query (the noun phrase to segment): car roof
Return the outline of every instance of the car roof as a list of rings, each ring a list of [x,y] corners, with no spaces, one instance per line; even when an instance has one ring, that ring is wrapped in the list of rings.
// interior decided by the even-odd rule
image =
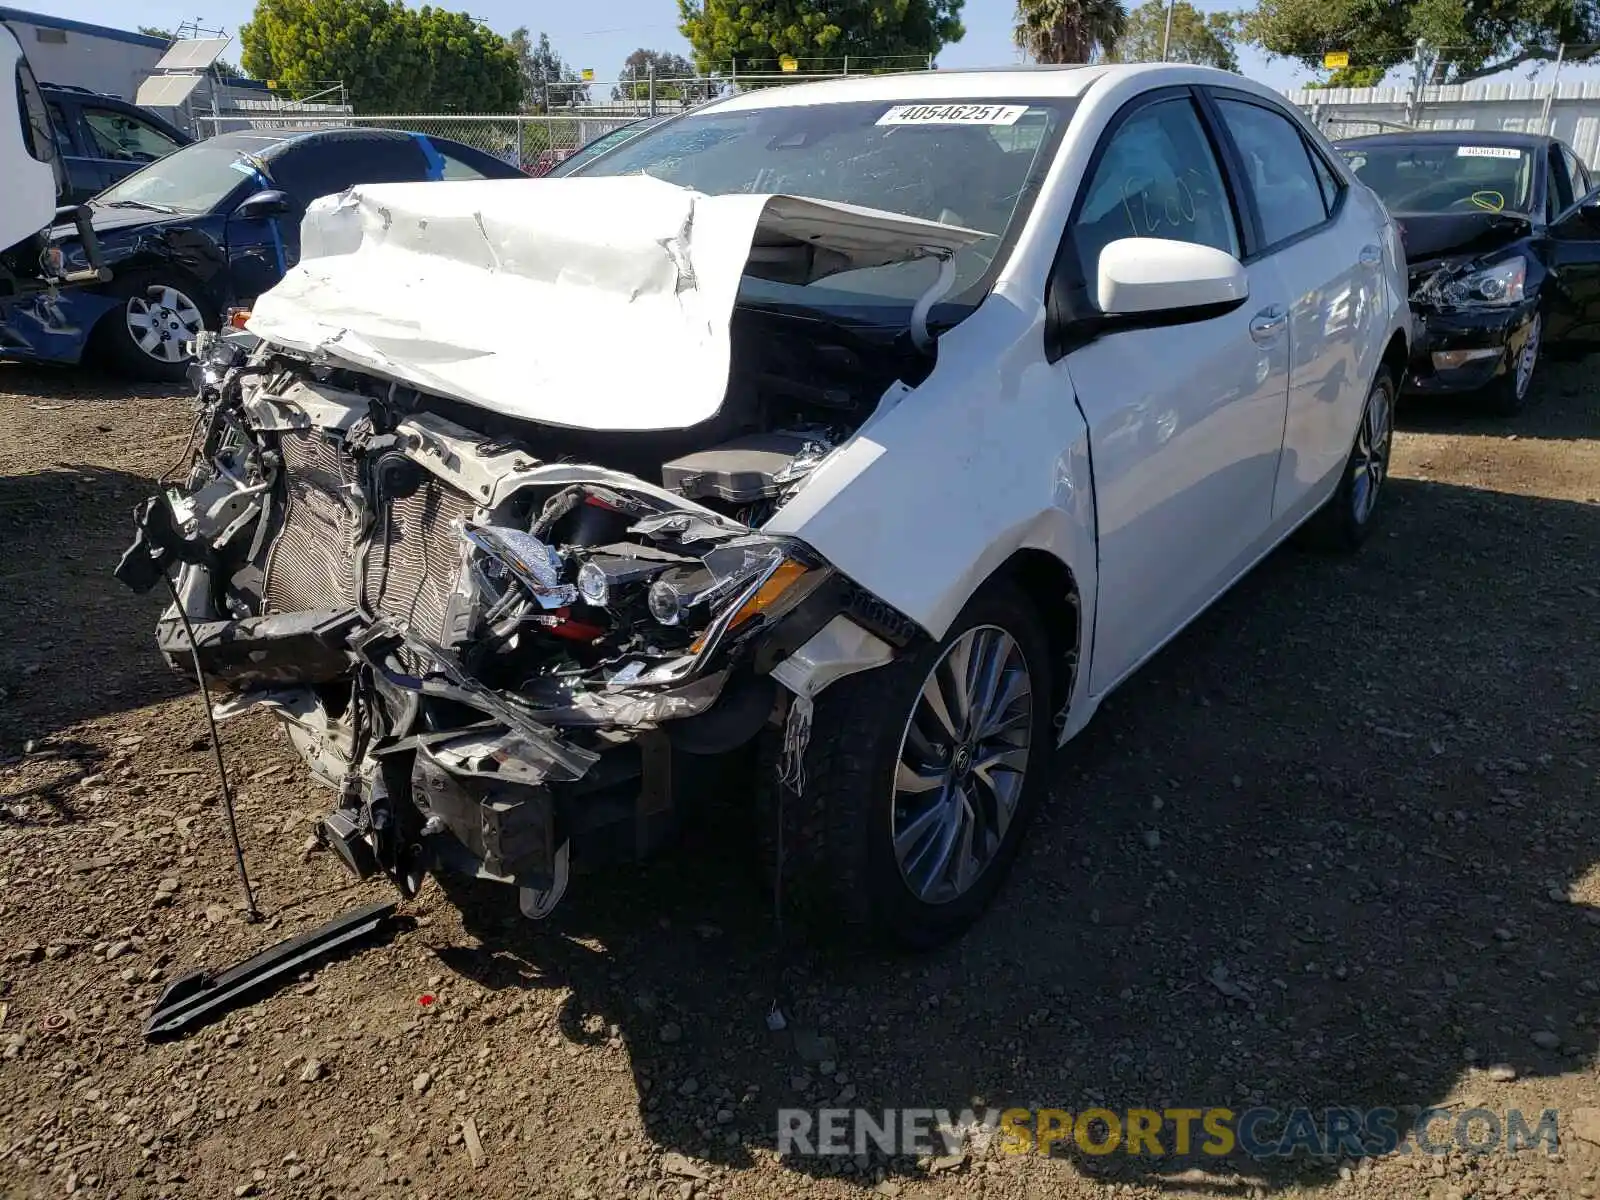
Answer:
[[[853,102],[902,102],[1006,98],[1029,99],[1063,99],[1080,97],[1096,82],[1148,75],[1151,86],[1160,86],[1162,75],[1180,76],[1182,82],[1195,82],[1196,76],[1216,77],[1208,82],[1238,85],[1243,77],[1230,72],[1181,64],[1054,65],[1022,65],[1000,68],[954,69],[846,77],[747,91],[703,106],[703,110],[734,111]]]
[[[219,134],[197,143],[224,149],[232,149],[268,160],[283,152],[292,144],[299,145],[314,141],[325,142],[352,140],[375,141],[401,141],[418,136],[409,131],[341,126],[327,129],[272,131],[242,130]],[[449,140],[432,138],[436,142]]]
[[[1391,132],[1340,139],[1334,144],[1342,146],[1423,145],[1459,145],[1466,144],[1493,147],[1517,148],[1536,151],[1547,147],[1557,140],[1549,135],[1504,131],[1468,130],[1416,130]]]

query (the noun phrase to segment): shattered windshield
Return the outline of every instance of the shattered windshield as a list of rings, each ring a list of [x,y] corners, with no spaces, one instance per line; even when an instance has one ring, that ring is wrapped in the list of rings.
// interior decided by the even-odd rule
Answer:
[[[645,174],[708,194],[757,193],[788,194],[852,204],[985,231],[993,236],[957,252],[951,300],[970,307],[985,293],[1007,238],[1024,220],[1073,110],[1072,100],[984,101],[920,103],[860,102],[690,114],[645,133],[573,173],[584,177]],[[923,259],[839,273],[803,287],[747,279],[745,297],[832,307],[903,306],[914,302],[937,279],[937,263]]]
[[[227,139],[210,139],[179,149],[121,180],[92,199],[97,206],[146,207],[153,210],[193,215],[210,212],[257,169],[237,143]]]
[[[1348,145],[1342,150],[1356,176],[1373,190],[1391,212],[1417,214],[1530,211],[1534,160],[1529,151],[1515,147],[1452,143],[1366,146]]]

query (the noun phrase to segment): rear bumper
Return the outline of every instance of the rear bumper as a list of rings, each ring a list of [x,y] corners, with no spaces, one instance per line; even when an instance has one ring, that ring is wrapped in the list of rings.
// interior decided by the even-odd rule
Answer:
[[[1537,304],[1529,302],[1507,309],[1420,311],[1414,323],[1418,334],[1413,343],[1407,391],[1425,394],[1465,393],[1480,390],[1514,369],[1515,362],[1525,343]]]

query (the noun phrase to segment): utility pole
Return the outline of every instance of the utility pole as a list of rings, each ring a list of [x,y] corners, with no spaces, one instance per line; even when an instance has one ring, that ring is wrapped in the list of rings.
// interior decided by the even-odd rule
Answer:
[[[1169,62],[1169,48],[1176,0],[1168,0],[1165,23],[1165,27],[1162,44],[1162,62]]]
[[[1414,70],[1411,93],[1408,99],[1406,117],[1406,125],[1415,126],[1418,122],[1422,113],[1423,92],[1428,72],[1428,65],[1426,61],[1426,42],[1420,38],[1415,42],[1415,55]]]
[[[1540,124],[1541,131],[1547,135],[1553,134],[1553,121],[1552,108],[1564,59],[1565,43],[1559,45],[1553,73],[1543,105]]]

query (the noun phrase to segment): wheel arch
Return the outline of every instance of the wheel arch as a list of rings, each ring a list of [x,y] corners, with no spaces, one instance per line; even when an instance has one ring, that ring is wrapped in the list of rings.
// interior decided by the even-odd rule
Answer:
[[[1082,599],[1077,578],[1071,567],[1049,551],[1024,546],[1014,551],[989,578],[1004,580],[1019,588],[1035,607],[1050,645],[1052,665],[1052,709],[1058,713],[1069,704],[1074,693],[1079,667],[1083,659],[1082,632]]]
[[[1380,365],[1389,371],[1391,378],[1395,385],[1397,394],[1404,385],[1405,376],[1409,363],[1409,344],[1404,331],[1396,329],[1392,334],[1381,356]]]

